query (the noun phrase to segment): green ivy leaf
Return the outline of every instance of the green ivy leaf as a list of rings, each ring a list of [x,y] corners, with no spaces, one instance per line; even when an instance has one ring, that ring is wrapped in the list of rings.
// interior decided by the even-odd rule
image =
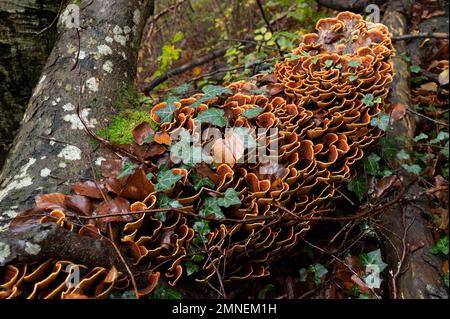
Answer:
[[[199,114],[196,119],[204,123],[208,123],[219,127],[223,127],[227,125],[228,121],[224,114],[224,110],[215,108],[209,108],[199,113]]]
[[[206,95],[212,98],[223,95],[224,94],[232,94],[232,91],[228,88],[218,85],[206,85],[202,90],[205,94]]]
[[[444,276],[444,282],[447,287],[449,287],[449,272],[447,272]]]
[[[189,92],[193,88],[191,83],[185,83],[172,89],[172,92],[177,95],[183,95]]]
[[[233,205],[236,205],[241,204],[241,201],[239,197],[239,193],[232,188],[228,188],[225,192],[224,195],[225,196],[221,198],[217,198],[217,202],[219,206],[227,208]]]
[[[354,81],[358,79],[359,78],[355,75],[351,75],[347,78],[349,78],[349,80],[353,82]]]
[[[315,65],[316,65],[319,59],[319,57],[314,57],[311,61],[312,64]]]
[[[324,63],[327,68],[329,68],[333,65],[334,61],[332,60],[326,60]]]
[[[436,144],[449,139],[449,133],[441,131],[441,132],[437,133],[439,134],[435,138],[430,141],[431,144]]]
[[[127,161],[127,162],[124,163],[117,177],[119,179],[120,179],[126,176],[131,175],[138,166],[138,165],[132,163]]]
[[[199,266],[190,261],[187,261],[185,265],[186,265],[186,273],[188,277],[194,273],[199,271]]]
[[[368,156],[364,157],[363,162],[367,173],[374,176],[377,174],[378,170],[378,164],[381,158],[376,154],[374,153],[370,153]]]
[[[390,121],[390,116],[384,113],[378,113],[380,114],[376,117],[372,118],[371,123],[372,126],[375,126],[379,128],[384,131],[386,131],[389,129]]]
[[[338,69],[342,69],[342,64],[339,64],[335,65],[335,68]]]
[[[209,224],[207,220],[201,220],[194,223],[193,226],[194,231],[195,231],[203,236],[205,236],[209,234],[210,230]]]
[[[299,281],[301,282],[305,282],[307,278],[309,273],[305,268],[301,268],[300,270],[299,268],[299,278],[300,276]]]
[[[162,193],[158,195],[158,199],[157,201],[158,207],[163,208],[170,208],[168,207],[175,208],[181,208],[184,206],[175,199],[170,198],[169,196],[164,193]]]
[[[217,198],[213,197],[209,197],[205,199],[203,208],[199,213],[200,216],[206,217],[212,214],[214,214],[214,215],[216,219],[220,219],[225,218],[225,217],[219,205],[218,200]]]
[[[191,176],[193,181],[193,185],[196,190],[198,190],[202,187],[204,186],[210,188],[214,188],[215,186],[214,182],[209,178],[205,176],[205,177],[202,176],[196,173],[192,173]]]
[[[381,251],[382,250],[378,249],[372,251],[368,253],[364,253],[359,256],[359,260],[361,264],[363,267],[367,267],[371,265],[373,265],[377,266],[380,273],[387,267],[387,264],[382,260]]]
[[[353,60],[351,61],[347,64],[351,67],[359,67],[361,64],[362,63],[358,60]]]
[[[418,65],[411,65],[410,67],[410,71],[414,73],[420,73],[421,69]]]
[[[437,254],[441,253],[445,255],[448,255],[449,253],[449,236],[447,235],[439,240],[435,245],[431,247],[430,252],[433,254]]]
[[[173,288],[164,286],[165,285],[159,284],[158,285],[155,290],[151,295],[152,300],[153,299],[182,299],[182,294]]]
[[[259,107],[255,107],[253,108],[245,109],[241,114],[248,119],[251,119],[256,117],[264,111],[264,108]]]
[[[354,192],[357,196],[360,202],[363,200],[364,196],[367,192],[367,189],[366,180],[362,178],[358,178],[351,180],[347,185],[347,189],[350,191]]]
[[[150,172],[146,174],[146,178],[149,180],[151,180],[154,176],[154,174]]]
[[[446,157],[448,160],[450,156],[449,147],[449,143],[447,140],[447,142],[443,148],[441,149],[440,153]]]
[[[314,273],[314,281],[316,285],[319,285],[321,282],[322,277],[326,275],[328,272],[328,271],[322,264],[318,263],[314,264],[312,269]]]
[[[414,174],[418,175],[420,174],[422,170],[420,166],[416,164],[411,165],[405,164],[400,165],[408,172]]]
[[[158,181],[155,187],[156,192],[160,192],[169,189],[179,180],[184,176],[180,174],[175,174],[170,170],[166,170],[168,171],[163,171],[158,173],[157,178]]]
[[[171,96],[165,101],[167,104],[165,107],[158,110],[154,113],[160,117],[160,122],[162,123],[171,122],[173,118],[174,112],[176,108],[174,102],[178,101],[178,98]]]
[[[361,101],[362,101],[364,105],[369,106],[373,106],[374,104],[374,97],[372,93],[369,93],[365,95]]]
[[[410,155],[403,149],[402,149],[396,154],[398,155],[396,155],[399,160],[406,160],[410,159]]]
[[[428,139],[428,135],[424,133],[420,133],[420,134],[414,137],[414,141],[418,142],[419,141],[423,140]]]
[[[258,292],[257,297],[259,299],[265,299],[268,292],[275,291],[275,285],[272,284],[268,284]]]

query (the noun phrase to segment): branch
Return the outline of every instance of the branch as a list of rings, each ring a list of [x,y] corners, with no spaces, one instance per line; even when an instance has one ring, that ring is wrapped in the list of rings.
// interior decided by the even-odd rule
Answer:
[[[343,11],[347,10],[357,12],[364,12],[365,8],[369,5],[374,4],[380,5],[386,2],[383,0],[348,0],[344,1],[340,0],[316,0],[316,2],[322,6],[335,10],[339,11]]]
[[[392,37],[392,40],[395,41],[400,41],[413,39],[420,38],[428,38],[445,39],[449,39],[449,34],[447,33],[440,32],[438,33],[427,33],[409,34],[401,35]]]

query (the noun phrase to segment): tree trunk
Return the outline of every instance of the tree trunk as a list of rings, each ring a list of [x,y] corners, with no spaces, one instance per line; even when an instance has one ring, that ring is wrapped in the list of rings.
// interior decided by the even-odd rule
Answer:
[[[18,128],[33,88],[36,84],[56,38],[56,24],[52,23],[56,17],[60,6],[58,1],[50,0],[1,0],[0,5],[0,168],[1,168],[12,141]]]
[[[58,24],[58,39],[49,57],[28,104],[22,123],[0,177],[0,204],[3,223],[21,211],[33,205],[35,195],[43,193],[67,192],[72,182],[91,174],[91,167],[103,157],[113,156],[92,143],[77,115],[77,106],[79,102],[81,114],[92,130],[106,125],[110,116],[114,111],[114,104],[122,89],[133,82],[136,69],[137,53],[143,28],[147,19],[153,11],[153,0],[103,0],[89,1],[85,0],[78,6],[71,4],[62,11]],[[76,19],[71,20],[79,7],[80,25],[76,27]]]
[[[422,190],[413,176],[405,172],[400,176],[403,186],[408,188],[399,204],[389,207],[380,217],[382,222],[387,231],[383,233],[385,239],[381,244],[388,263],[389,275],[389,285],[391,298],[412,299],[448,298],[448,293],[444,287],[441,263],[438,257],[430,253],[430,249],[434,242],[428,224],[430,214],[430,206],[427,197],[421,196]],[[407,107],[411,106],[409,85],[410,77],[409,64],[399,55],[407,50],[403,40],[395,43],[396,56],[393,57],[394,71],[394,80],[391,86],[390,99],[391,104],[402,104]],[[404,148],[412,153],[412,143],[416,128],[415,117],[407,112],[403,118],[394,122],[391,128],[387,133],[387,138],[395,143],[401,143],[398,148]],[[397,36],[405,34],[407,30],[407,21],[404,8],[396,5],[396,1],[391,1],[388,6],[382,22],[388,27],[393,36]],[[401,163],[395,157],[390,165],[399,168]],[[404,141],[400,142],[396,137],[405,136]],[[399,267],[399,262],[401,266],[397,275],[395,275]],[[407,145],[402,144],[407,141]]]

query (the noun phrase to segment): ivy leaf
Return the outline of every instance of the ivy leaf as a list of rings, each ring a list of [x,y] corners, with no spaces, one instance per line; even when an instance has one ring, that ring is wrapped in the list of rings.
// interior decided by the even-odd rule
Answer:
[[[225,208],[235,205],[241,204],[241,200],[239,198],[239,193],[232,188],[228,188],[225,192],[223,198],[217,198],[218,205]]]
[[[421,69],[418,65],[411,65],[410,67],[410,71],[414,73],[420,73]]]
[[[334,66],[336,67],[334,68],[338,69],[341,69],[342,68],[342,64],[338,64]]]
[[[254,118],[260,114],[264,111],[264,108],[259,107],[255,107],[253,108],[245,109],[241,114],[248,119],[250,119]]]
[[[361,62],[358,60],[353,60],[351,61],[347,64],[351,67],[357,67],[361,65]]]
[[[319,285],[323,276],[328,273],[328,270],[322,265],[323,264],[317,263],[313,265],[311,269],[314,274],[314,281],[316,285]]]
[[[351,75],[347,78],[349,78],[349,80],[353,82],[354,81],[358,79],[359,78],[355,75]]]
[[[207,176],[203,177],[200,175],[196,173],[192,173],[191,176],[192,176],[193,184],[194,188],[197,190],[204,186],[210,188],[214,188],[215,186],[214,182],[208,177]]]
[[[196,119],[204,123],[208,123],[219,127],[223,127],[227,125],[228,121],[224,114],[224,110],[215,108],[209,108],[199,113],[199,114]]]
[[[311,61],[312,64],[315,65],[317,64],[319,57],[314,57]]]
[[[186,265],[186,273],[188,277],[194,273],[199,271],[199,266],[190,261],[187,261],[185,265]]]
[[[347,185],[347,189],[350,191],[354,192],[357,196],[360,202],[363,200],[364,196],[367,192],[367,189],[366,180],[362,178],[358,178],[350,181]]]
[[[420,166],[416,164],[411,165],[405,164],[400,165],[408,172],[414,174],[418,175],[420,174],[422,170]]]
[[[327,68],[329,68],[333,65],[334,61],[332,60],[326,60],[324,63]]]
[[[130,162],[125,162],[122,167],[117,177],[117,179],[120,179],[126,176],[131,175],[138,166],[139,165],[134,164]]]
[[[361,101],[362,101],[364,105],[369,106],[373,106],[374,104],[374,97],[372,93],[369,93],[365,95]]]
[[[449,138],[449,133],[440,131],[442,132],[437,133],[439,134],[435,138],[430,141],[431,144],[436,144],[442,141],[448,140]]]
[[[359,256],[359,260],[361,264],[363,267],[367,267],[371,265],[375,265],[378,269],[379,273],[381,273],[387,266],[387,264],[382,260],[381,251],[382,250],[378,249],[368,253],[364,253]]]
[[[155,290],[151,295],[152,300],[153,299],[182,299],[182,294],[173,288],[164,286],[160,284],[159,283]]]
[[[206,198],[204,203],[204,207],[199,213],[200,216],[206,217],[212,214],[214,214],[216,219],[226,218],[225,217],[218,203],[218,199],[214,197],[209,197],[207,198]]]
[[[211,98],[212,98],[223,95],[224,94],[232,94],[232,91],[228,88],[222,87],[224,86],[214,85],[206,85],[202,90],[205,94],[205,95],[210,97]]]
[[[420,134],[414,137],[414,141],[418,142],[419,141],[424,140],[428,138],[428,135],[424,133],[420,133]]]
[[[448,255],[449,253],[449,236],[447,235],[439,240],[435,245],[431,247],[430,252],[433,254],[437,254],[441,253],[445,255]]]
[[[372,126],[375,126],[379,128],[384,131],[387,131],[389,128],[390,120],[390,116],[386,114],[382,113],[381,113],[376,117],[372,118],[371,123]]]
[[[201,220],[194,223],[193,226],[194,231],[195,231],[203,236],[206,236],[208,233],[209,235],[210,229],[209,224],[207,220]]]
[[[157,176],[158,183],[155,186],[156,193],[157,192],[163,191],[169,189],[179,180],[184,176],[180,174],[175,174],[170,170],[166,170],[168,171],[159,172]]]
[[[448,160],[450,156],[449,143],[448,141],[442,149],[441,149],[440,153],[446,157]]]
[[[165,101],[167,104],[165,107],[158,110],[154,113],[160,117],[160,122],[162,123],[171,122],[173,118],[174,112],[176,108],[174,102],[178,101],[178,98],[174,97],[175,96],[171,96]]]
[[[301,282],[305,282],[307,278],[309,273],[305,268],[301,268],[300,270],[299,268],[299,277],[300,275],[299,281]]]
[[[192,84],[190,83],[185,83],[172,89],[172,92],[177,95],[182,95],[188,93],[192,88]]]
[[[410,155],[403,149],[402,149],[396,154],[398,155],[396,155],[399,160],[406,160],[410,159]]]
[[[149,180],[151,180],[154,176],[154,174],[150,172],[146,174],[146,178]]]
[[[175,208],[181,208],[184,206],[175,199],[170,198],[167,194],[163,193],[160,193],[162,194],[159,194],[157,202],[159,207],[162,208],[170,208],[168,207]]]
[[[444,282],[447,287],[449,287],[449,272],[447,272],[444,276]]]
[[[370,153],[368,156],[364,157],[363,162],[367,173],[374,176],[377,174],[378,170],[378,164],[381,158],[376,154],[374,153]]]

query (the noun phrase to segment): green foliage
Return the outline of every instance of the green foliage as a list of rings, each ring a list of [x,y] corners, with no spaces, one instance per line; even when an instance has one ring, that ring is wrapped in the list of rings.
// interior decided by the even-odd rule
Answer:
[[[118,291],[114,291],[109,294],[109,299],[137,299],[136,295],[135,295],[134,291],[130,290],[128,291],[123,291],[125,292]]]
[[[259,107],[255,107],[253,108],[245,109],[241,114],[248,119],[251,119],[256,117],[264,111],[264,108]]]
[[[402,149],[396,154],[398,155],[396,155],[399,160],[406,160],[410,159],[410,155],[403,149]]]
[[[327,68],[331,68],[332,64],[333,66],[334,61],[332,60],[326,60],[324,63]]]
[[[199,265],[196,264],[190,261],[188,261],[185,263],[186,267],[186,273],[188,277],[194,273],[199,271]]]
[[[259,299],[265,299],[268,293],[275,291],[275,285],[271,284],[268,284],[258,292],[257,297]]]
[[[157,184],[155,185],[155,189],[158,193],[159,192],[170,189],[171,188],[175,185],[175,183],[183,177],[183,175],[179,174],[175,174],[170,170],[166,170],[164,171],[160,171],[157,175]]]
[[[353,178],[347,185],[347,189],[350,191],[354,192],[357,196],[360,202],[362,201],[368,189],[367,188],[366,180],[363,178]]]
[[[437,254],[441,253],[445,255],[448,255],[449,253],[449,236],[447,235],[442,238],[433,246],[432,246],[430,250],[432,254]]]
[[[172,121],[175,109],[176,109],[175,102],[178,101],[178,98],[173,96],[169,96],[165,101],[167,105],[163,108],[160,109],[154,112],[160,117],[160,122],[163,123],[170,122]]]
[[[132,163],[127,161],[128,162],[125,162],[120,171],[117,177],[119,179],[132,174],[134,171],[138,166],[138,165]]]
[[[368,253],[364,253],[359,256],[359,260],[361,265],[367,269],[375,270],[379,273],[374,273],[370,272],[366,275],[362,277],[369,288],[380,288],[381,283],[381,279],[379,279],[379,275],[388,265],[382,260],[381,251],[382,250],[378,249]],[[378,279],[380,280],[374,280]]]
[[[421,72],[421,68],[417,65],[414,64],[410,66],[410,71],[413,73],[419,73]]]
[[[152,128],[156,129],[157,125],[152,119],[148,111],[133,111],[127,110],[117,115],[112,117],[110,124],[106,127],[97,130],[97,134],[104,139],[108,139],[111,143],[118,144],[129,144],[133,142],[132,132],[135,127],[144,122],[148,122],[152,127]]]
[[[372,106],[376,103],[381,103],[381,97],[374,98],[373,94],[371,93],[369,93],[365,95],[361,101],[366,105],[368,106]]]
[[[199,213],[200,215],[205,217],[214,214],[217,219],[225,218],[221,208],[227,208],[231,206],[241,204],[241,200],[239,198],[239,193],[232,188],[228,188],[224,193],[223,197],[207,197],[205,200],[203,209]]]
[[[228,121],[226,117],[225,116],[224,110],[215,108],[209,108],[199,113],[199,114],[196,119],[204,123],[208,123],[219,127],[223,127],[227,125]]]
[[[318,285],[320,284],[322,279],[328,272],[328,271],[323,265],[319,263],[316,263],[309,266],[308,269],[302,268],[299,271],[300,278],[298,279],[302,282],[305,282],[309,274],[313,274],[314,276],[314,282],[317,286]]]
[[[162,54],[158,58],[158,68],[153,75],[152,80],[162,75],[168,71],[175,61],[179,60],[182,50],[182,49],[175,47],[175,44],[183,39],[184,35],[180,32],[176,32],[170,41],[162,47]],[[161,88],[161,85],[157,87]]]
[[[369,154],[363,158],[363,161],[364,167],[367,173],[371,175],[376,176],[378,172],[379,167],[379,163],[381,159],[378,155],[374,153],[371,153]]]
[[[216,97],[218,97],[224,94],[232,94],[232,91],[229,89],[219,85],[210,85],[210,84],[203,87],[202,90],[204,94],[203,96],[198,99],[197,100],[197,101],[190,105],[190,107],[195,108],[202,104],[203,103]]]
[[[360,60],[353,60],[349,62],[348,65],[350,67],[359,67],[361,63]]]
[[[351,81],[352,81],[352,82],[357,80],[359,78],[355,75],[351,75],[347,78]]]
[[[152,299],[182,299],[182,294],[173,288],[165,286],[161,284],[158,284],[151,296]]]
[[[447,287],[449,287],[449,272],[447,272],[444,276],[444,282]]]
[[[372,126],[375,126],[379,128],[384,131],[386,131],[389,129],[390,121],[390,116],[384,113],[379,113],[377,117],[372,118],[371,122],[370,122]]]
[[[190,174],[193,180],[193,185],[196,190],[199,190],[201,187],[214,188],[215,186],[214,182],[209,178],[205,176],[205,177],[202,176],[194,172]]]
[[[412,174],[420,175],[419,174],[421,173],[422,169],[419,165],[415,164],[410,165],[408,164],[402,164],[401,166],[408,172]]]

